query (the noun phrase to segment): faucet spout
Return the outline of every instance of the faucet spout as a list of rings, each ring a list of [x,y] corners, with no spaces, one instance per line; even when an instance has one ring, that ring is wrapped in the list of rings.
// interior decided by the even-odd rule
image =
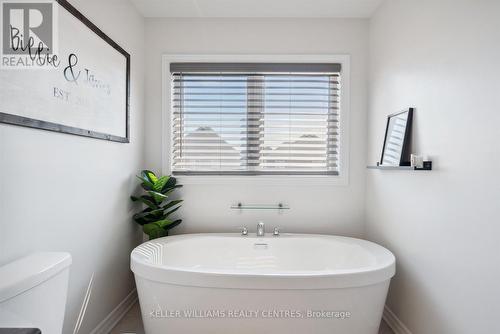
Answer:
[[[257,236],[259,237],[263,237],[265,234],[265,227],[263,222],[262,221],[258,223],[257,228]]]

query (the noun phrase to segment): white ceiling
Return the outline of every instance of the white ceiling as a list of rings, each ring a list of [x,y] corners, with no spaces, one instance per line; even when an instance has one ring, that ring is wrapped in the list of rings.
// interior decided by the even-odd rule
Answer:
[[[256,18],[261,17],[302,17],[317,18],[324,17],[347,18],[363,18],[370,17],[383,0],[132,0],[139,11],[146,17],[239,17],[252,17]]]

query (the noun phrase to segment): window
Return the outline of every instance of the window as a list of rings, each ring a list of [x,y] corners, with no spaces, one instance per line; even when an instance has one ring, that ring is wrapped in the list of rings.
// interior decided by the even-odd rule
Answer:
[[[171,81],[171,103],[173,116],[172,129],[172,173],[179,175],[339,175],[339,149],[341,64],[309,63],[170,63]]]

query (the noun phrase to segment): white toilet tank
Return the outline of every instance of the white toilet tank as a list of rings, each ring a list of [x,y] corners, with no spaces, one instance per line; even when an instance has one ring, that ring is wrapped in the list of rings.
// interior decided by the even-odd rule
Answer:
[[[71,254],[62,252],[41,252],[32,254],[0,267],[0,329],[11,328],[39,328],[42,334],[61,334],[63,324],[68,286],[69,268],[72,262]]]

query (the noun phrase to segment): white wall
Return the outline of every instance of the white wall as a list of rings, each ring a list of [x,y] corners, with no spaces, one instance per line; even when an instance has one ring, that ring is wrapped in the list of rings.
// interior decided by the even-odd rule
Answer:
[[[483,0],[387,0],[370,22],[370,97],[368,157],[372,163],[379,160],[387,114],[412,106],[416,107],[413,151],[431,156],[435,163],[435,171],[429,172],[367,171],[366,217],[368,237],[386,246],[394,252],[398,260],[397,275],[391,284],[388,305],[414,334],[444,334],[499,333],[498,311],[500,307],[500,267],[498,263],[500,226],[498,219],[500,192],[500,180],[498,170],[500,163],[498,95],[500,91],[500,2]]]
[[[134,288],[133,277],[129,269],[129,252],[143,237],[130,218],[133,208],[128,197],[136,185],[133,175],[143,167],[144,123],[143,107],[144,101],[143,89],[144,63],[143,49],[144,21],[128,1],[114,0],[73,0],[72,3],[100,28],[131,54],[131,144],[123,144],[57,133],[0,124],[0,265],[36,250],[69,251],[73,257],[70,278],[68,300],[64,333],[72,333],[75,322],[91,275],[95,273],[94,287],[88,310],[80,333],[88,333]]]
[[[250,182],[229,182],[217,184],[186,184],[181,193],[185,202],[179,215],[185,220],[175,231],[180,232],[219,231],[235,231],[244,224],[254,231],[257,220],[261,219],[268,223],[268,229],[277,224],[285,231],[327,233],[359,236],[363,230],[363,222],[365,147],[367,84],[367,20],[355,19],[347,20],[335,19],[146,19],[146,98],[147,113],[146,136],[146,155],[149,168],[161,171],[161,140],[162,54],[350,54],[351,58],[350,163],[349,186],[318,185],[299,185],[291,180],[286,184],[257,184]],[[248,212],[240,213],[229,210],[229,206],[236,202],[271,204],[281,201],[290,205],[292,210],[280,214],[276,212]]]

